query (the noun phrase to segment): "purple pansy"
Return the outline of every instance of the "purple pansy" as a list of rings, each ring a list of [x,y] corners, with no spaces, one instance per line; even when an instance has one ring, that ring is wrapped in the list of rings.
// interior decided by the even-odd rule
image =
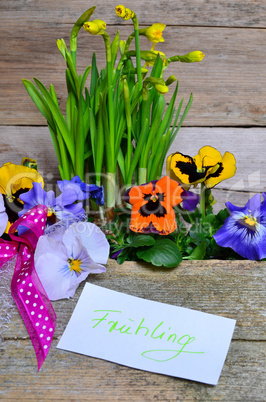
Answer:
[[[79,200],[84,200],[90,198],[96,199],[95,200],[98,205],[103,205],[104,203],[104,191],[102,186],[100,187],[94,184],[89,185],[81,181],[82,180],[78,177],[80,176],[74,176],[70,181],[66,180],[58,181],[57,184],[61,192],[70,189],[74,190],[76,193],[78,201]]]
[[[8,221],[8,217],[6,211],[2,194],[0,192],[0,236],[4,233],[7,226]]]
[[[47,206],[48,208],[47,222],[51,224],[51,223],[55,223],[56,218],[61,220],[66,219],[74,215],[78,217],[82,217],[85,213],[85,212],[82,206],[82,202],[76,203],[77,199],[77,195],[75,189],[69,188],[65,189],[57,198],[53,190],[47,192],[42,188],[41,183],[33,182],[33,186],[31,190],[26,193],[20,194],[20,199],[24,202],[24,206],[23,210],[19,212],[19,216],[23,215],[30,209],[37,205],[41,204]]]
[[[230,213],[230,215],[225,221],[223,226],[213,236],[217,244],[223,247],[230,247],[237,253],[243,257],[252,260],[260,260],[266,257],[266,193],[262,193],[263,199],[262,203],[260,194],[254,195],[247,203],[244,208],[235,206],[229,202],[225,203]]]
[[[80,283],[87,278],[90,273],[101,273],[107,270],[102,264],[106,264],[109,256],[110,247],[105,235],[98,226],[92,223],[79,221],[70,225],[67,229],[59,226],[52,232],[39,238],[35,252],[34,260],[37,273],[50,300],[57,300],[59,299],[73,297],[76,290]]]
[[[200,196],[192,192],[187,190],[183,190],[182,197],[183,201],[182,202],[182,207],[186,210],[190,211],[194,211],[196,207],[200,200]]]

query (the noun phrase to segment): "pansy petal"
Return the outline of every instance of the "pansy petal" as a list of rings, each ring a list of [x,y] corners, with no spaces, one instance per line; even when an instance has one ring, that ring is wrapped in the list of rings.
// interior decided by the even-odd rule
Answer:
[[[5,209],[3,197],[1,193],[0,194],[0,236],[5,232],[7,225],[8,221],[8,217],[6,211],[5,213]]]
[[[23,210],[18,213],[19,217],[23,215],[29,210],[35,206],[38,205],[43,204],[41,205],[46,205],[46,191],[42,189],[42,185],[41,183],[33,182],[32,187],[28,192],[21,194],[19,198],[23,201],[24,205],[23,206]]]
[[[92,223],[88,222],[81,222],[81,221],[72,224],[65,232],[63,237],[63,241],[67,248],[71,247],[74,237],[80,237],[83,245],[86,249],[89,255],[95,263],[106,264],[109,256],[110,246],[107,240],[105,235],[98,226]]]
[[[198,168],[193,158],[187,155],[183,155],[181,152],[177,152],[173,154],[172,153],[170,163],[169,161],[168,166],[175,176],[175,177],[171,176],[171,178],[183,184],[188,185],[204,181],[207,171]]]
[[[210,170],[209,170],[205,180],[204,183],[207,188],[212,188],[223,180],[230,178],[235,175],[236,169],[236,161],[234,155],[226,151],[220,163],[219,161],[216,166]]]
[[[55,254],[46,253],[40,256],[36,262],[35,267],[40,280],[50,300],[56,300],[71,297],[73,293],[69,294],[69,289],[73,291],[73,281],[77,287],[79,283],[87,277],[88,273],[83,273],[83,275],[76,279],[75,273],[70,273],[66,261],[60,258]]]
[[[35,263],[36,263],[41,256],[47,253],[47,252],[51,254],[55,254],[61,259],[65,261],[67,260],[68,256],[66,248],[62,242],[60,238],[62,235],[62,230],[61,228],[58,230],[53,232],[52,234],[48,235],[43,235],[39,238],[35,251],[34,257]]]

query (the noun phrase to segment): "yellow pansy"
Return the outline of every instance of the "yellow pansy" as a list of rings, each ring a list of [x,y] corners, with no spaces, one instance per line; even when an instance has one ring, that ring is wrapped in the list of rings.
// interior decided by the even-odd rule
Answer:
[[[168,156],[167,161],[167,173],[171,179],[173,179],[183,184],[187,189],[192,185],[196,186],[199,183],[203,183],[208,188],[212,188],[223,180],[227,179],[235,175],[236,169],[236,163],[234,155],[231,153],[227,152],[222,156],[219,151],[214,148],[209,146],[205,146],[199,150],[198,154],[194,158],[179,152],[174,153]]]
[[[21,193],[26,192],[32,188],[32,183],[35,182],[41,183],[44,187],[44,182],[42,176],[35,169],[26,166],[18,165],[8,162],[3,165],[0,169],[0,191],[4,198],[5,205],[7,214],[9,218],[9,222],[12,223],[16,220],[18,216],[17,213],[22,209],[23,205],[22,201],[18,199]]]
[[[156,23],[146,29],[145,34],[148,40],[149,40],[154,43],[163,42],[164,42],[164,38],[162,37],[162,33],[166,26],[165,24],[160,23]]]

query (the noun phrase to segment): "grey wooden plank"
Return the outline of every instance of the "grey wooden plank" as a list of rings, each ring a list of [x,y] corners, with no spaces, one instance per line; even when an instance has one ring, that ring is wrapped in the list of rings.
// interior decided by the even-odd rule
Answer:
[[[56,349],[57,342],[53,342],[45,362],[39,373],[37,373],[36,360],[29,340],[7,340],[0,351],[0,398],[4,400],[112,400],[172,400],[185,401],[189,400],[212,401],[216,400],[231,401],[265,401],[265,388],[264,384],[265,368],[265,346],[263,342],[250,342],[232,341],[230,348],[218,385],[212,386],[133,369],[105,361]]]
[[[149,25],[156,22],[168,23],[170,25],[186,25],[225,26],[240,27],[238,26],[253,27],[265,27],[266,7],[265,1],[261,0],[254,1],[250,0],[240,1],[242,0],[214,0],[210,2],[202,0],[158,1],[146,0],[145,3],[141,0],[135,0],[134,3],[125,3],[126,6],[132,7],[138,16],[141,25]],[[126,23],[122,20],[119,20],[115,13],[115,6],[121,3],[110,0],[103,1],[97,0],[89,4],[84,0],[75,0],[75,2],[66,4],[64,0],[33,0],[29,1],[19,0],[10,0],[7,2],[2,1],[0,5],[1,13],[5,21],[14,20],[18,14],[20,20],[27,19],[30,13],[31,20],[35,22],[53,22],[61,19],[66,23],[70,24],[74,23],[81,14],[88,8],[96,4],[95,18],[105,19],[109,24]]]
[[[171,269],[156,268],[144,263],[129,262],[119,265],[113,260],[109,260],[106,273],[98,275],[90,275],[87,280],[91,283],[135,296],[188,308],[232,318],[237,320],[236,328],[234,334],[234,339],[247,340],[265,340],[265,275],[266,263],[250,261],[224,261],[220,260],[198,261],[183,261],[177,268]],[[84,285],[84,282],[78,289],[73,299],[53,302],[54,309],[58,317],[55,338],[60,337],[72,313]],[[17,310],[14,309],[9,326],[3,334],[4,338],[27,338],[28,334],[23,322]]]
[[[163,51],[168,57],[177,54],[185,54],[192,50],[201,49],[206,56],[201,63],[174,63],[165,71],[165,78],[172,74],[176,75],[179,80],[179,92],[177,101],[184,97],[184,104],[188,101],[190,93],[194,93],[194,101],[185,121],[184,126],[266,126],[266,103],[265,84],[266,80],[265,59],[265,29],[255,29],[181,26],[170,26],[164,31],[165,42],[156,46],[157,49]],[[53,82],[59,99],[60,106],[64,112],[67,97],[65,85],[65,63],[56,46],[56,40],[64,37],[67,43],[72,28],[60,19],[55,22],[34,22],[29,17],[18,24],[16,20],[0,25],[1,48],[0,53],[0,124],[9,125],[44,125],[44,120],[32,102],[21,82],[22,78],[32,79],[35,75],[48,87]],[[105,51],[102,38],[98,36],[92,36],[82,30],[79,34],[77,60],[80,74],[91,61],[92,53],[97,52],[97,62],[100,68],[104,66]],[[125,25],[108,26],[108,33],[114,38],[116,29],[120,29],[121,38],[126,38],[132,31],[132,27]],[[144,49],[149,49],[152,44],[142,37],[140,46]],[[173,87],[166,96],[166,100],[170,101]]]

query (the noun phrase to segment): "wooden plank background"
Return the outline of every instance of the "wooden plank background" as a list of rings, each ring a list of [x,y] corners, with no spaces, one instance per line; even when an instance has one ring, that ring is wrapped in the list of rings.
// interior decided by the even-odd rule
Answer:
[[[230,262],[222,261],[184,262],[175,270],[158,270],[144,264],[128,263],[118,266],[110,260],[106,274],[88,277],[90,282],[138,296],[238,319],[237,325],[218,387],[214,387],[127,368],[114,364],[54,349],[79,298],[80,288],[73,300],[53,303],[59,318],[54,341],[48,357],[40,373],[36,374],[36,361],[29,337],[18,312],[14,312],[0,348],[0,399],[25,400],[61,399],[198,400],[265,400],[264,372],[265,364],[265,288],[263,281],[265,277],[265,262],[258,263],[247,261]],[[137,13],[141,28],[159,21],[167,25],[164,34],[165,42],[155,46],[169,56],[186,53],[192,50],[202,50],[206,56],[201,63],[187,64],[175,63],[168,68],[167,75],[175,74],[180,81],[178,98],[186,100],[192,91],[194,96],[193,104],[170,152],[178,151],[194,156],[200,147],[207,145],[215,146],[223,153],[228,150],[236,155],[238,171],[234,177],[217,186],[213,191],[217,203],[214,209],[218,210],[229,200],[238,205],[244,205],[252,194],[266,190],[266,153],[265,149],[266,131],[266,58],[265,45],[266,23],[266,0],[160,0],[135,1],[124,3]],[[133,31],[132,26],[115,15],[114,9],[117,3],[109,0],[89,2],[84,0],[0,0],[0,165],[8,161],[20,163],[22,156],[28,156],[37,159],[40,171],[43,175],[48,189],[53,189],[59,176],[57,162],[46,123],[27,94],[20,79],[38,77],[45,85],[54,84],[63,111],[66,103],[65,63],[56,46],[56,39],[64,38],[67,44],[74,21],[89,7],[96,5],[95,17],[106,20],[108,32],[112,38],[118,29],[123,40]],[[101,37],[93,37],[81,30],[78,40],[78,69],[81,73],[91,61],[93,51],[97,51],[98,65],[104,66],[104,45]],[[150,49],[150,42],[141,37],[141,48]],[[166,97],[169,102],[171,92]]]
[[[213,386],[133,369],[105,361],[56,349],[57,344],[71,316],[83,287],[83,283],[78,289],[73,299],[52,302],[58,317],[57,326],[51,348],[41,370],[38,374],[35,354],[25,326],[16,310],[12,314],[11,321],[4,335],[4,341],[0,346],[0,399],[7,400],[64,400],[147,400],[212,401],[216,400],[233,401],[265,401],[265,315],[265,262],[235,261],[185,261],[176,269],[159,269],[146,264],[127,262],[120,266],[112,260],[108,263],[106,274],[89,275],[88,282],[124,293],[157,301],[199,310],[204,312],[236,319],[237,324],[218,386]]]
[[[266,59],[265,44],[266,16],[266,1],[193,0],[185,1],[137,1],[133,3],[141,28],[156,22],[164,22],[167,26],[164,33],[165,42],[155,46],[169,56],[199,49],[206,55],[202,63],[172,63],[166,73],[175,74],[179,80],[179,100],[184,96],[185,103],[192,91],[194,96],[193,104],[170,152],[179,151],[194,156],[200,147],[206,144],[217,147],[221,152],[230,151],[236,154],[238,171],[235,177],[217,186],[214,191],[217,197],[217,209],[226,202],[223,189],[230,189],[231,198],[243,204],[249,196],[243,198],[243,191],[251,194],[266,189],[265,161],[266,111]],[[56,159],[45,121],[29,97],[20,79],[37,77],[47,86],[54,84],[63,112],[66,102],[65,73],[65,63],[56,46],[56,39],[63,38],[68,42],[72,26],[82,12],[89,7],[96,4],[95,18],[103,18],[107,23],[107,32],[113,37],[118,28],[122,39],[132,32],[132,24],[116,17],[114,10],[116,3],[111,1],[89,3],[83,0],[73,2],[60,0],[12,0],[8,2],[1,0],[0,5],[0,153],[0,164],[10,160],[19,163],[22,156],[29,156],[38,159],[40,169],[46,177],[47,186],[52,187],[59,176]],[[80,73],[91,61],[92,53],[96,51],[99,66],[104,66],[104,45],[101,37],[93,37],[81,29],[78,40],[77,66]],[[141,36],[141,48],[150,49],[150,42]],[[169,102],[171,93],[165,95]]]

